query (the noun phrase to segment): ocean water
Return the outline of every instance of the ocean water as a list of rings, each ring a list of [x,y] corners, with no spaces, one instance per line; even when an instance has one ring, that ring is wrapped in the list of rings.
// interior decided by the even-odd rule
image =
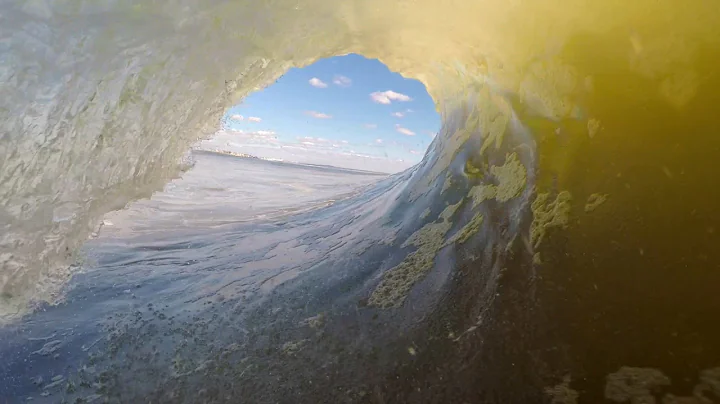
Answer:
[[[185,228],[192,229],[212,228],[229,223],[267,221],[331,205],[337,200],[346,199],[362,191],[364,187],[376,182],[388,174],[364,172],[332,167],[321,167],[234,157],[196,149],[192,154],[192,169],[184,173],[181,179],[173,181],[166,185],[163,192],[154,194],[150,199],[139,200],[126,209],[104,215],[104,223],[113,223],[104,227],[103,235],[134,235],[144,233],[161,233]]]
[[[104,225],[83,248],[81,267],[64,291],[63,304],[41,308],[26,321],[0,330],[0,357],[2,361],[0,395],[6,402],[55,402],[95,397],[97,387],[103,391],[96,399],[129,402],[192,400],[203,398],[175,386],[162,393],[156,392],[158,382],[174,384],[187,377],[197,378],[197,366],[214,368],[212,357],[223,351],[227,356],[236,351],[250,354],[245,339],[249,330],[275,326],[275,321],[289,322],[293,328],[313,330],[313,326],[303,325],[304,314],[313,325],[339,307],[306,294],[302,308],[290,309],[273,302],[277,288],[311,270],[328,272],[328,268],[346,264],[367,250],[372,240],[361,236],[362,232],[381,227],[379,220],[388,207],[386,193],[392,191],[394,181],[385,174],[240,158],[195,150],[192,156],[193,167],[148,200],[140,200],[105,216]],[[105,377],[132,377],[132,391],[106,385]],[[332,270],[332,277],[367,277],[367,268]],[[236,397],[237,392],[222,392],[223,386],[208,387],[207,398],[221,399],[224,393]],[[130,373],[123,369],[130,357],[149,355]],[[311,286],[331,293],[337,280],[329,278]],[[252,342],[253,349],[271,349],[278,341]],[[148,374],[172,369],[170,373],[156,380],[147,380]],[[294,286],[282,293],[305,294]],[[247,376],[260,371],[248,369]],[[298,339],[298,347],[308,341]]]
[[[720,241],[719,188],[720,10],[715,0],[515,0],[367,0],[179,1],[9,0],[0,2],[0,402],[74,402],[253,403],[720,403]],[[442,117],[442,127],[419,165],[385,179],[372,175],[204,156],[178,180],[192,145],[216,132],[224,109],[277,79],[289,68],[348,52],[379,59],[395,72],[424,82]],[[208,179],[240,174],[253,190]],[[203,176],[202,161],[239,167]]]

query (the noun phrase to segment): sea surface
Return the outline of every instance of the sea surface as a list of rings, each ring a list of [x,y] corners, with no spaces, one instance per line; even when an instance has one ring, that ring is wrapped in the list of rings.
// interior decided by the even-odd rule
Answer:
[[[126,208],[106,215],[100,228],[84,246],[76,275],[66,288],[61,305],[41,307],[20,324],[0,329],[0,394],[1,402],[55,402],[80,399],[148,400],[159,380],[148,380],[141,372],[167,372],[171,382],[195,373],[195,367],[207,365],[217,352],[248,352],[241,347],[251,330],[269,326],[279,319],[295,318],[293,328],[309,328],[301,322],[328,313],[334,306],[312,301],[322,297],[306,295],[304,307],[287,312],[288,308],[272,303],[272,292],[278,287],[317,266],[339,265],[368,247],[369,240],[359,237],[359,231],[376,224],[387,207],[376,200],[394,182],[385,174],[242,158],[197,150],[191,155],[192,167],[150,198],[129,204]],[[148,355],[133,372],[115,376],[134,378],[133,391],[114,392],[102,382],[101,393],[76,393],[100,385],[86,378],[107,375],[128,365],[126,356]],[[281,334],[274,337],[300,347],[308,340],[295,340]],[[333,277],[349,276],[347,267],[333,273]],[[269,349],[278,341],[268,340],[261,343]],[[247,318],[252,311],[258,324]],[[312,286],[322,288],[329,280]]]
[[[337,200],[346,199],[361,192],[366,187],[388,175],[340,168],[267,161],[259,159],[237,157],[196,149],[192,154],[193,167],[178,179],[167,184],[162,192],[156,193],[150,198],[135,202],[123,210],[110,213],[103,220],[114,224],[104,229],[103,235],[109,236],[180,230],[186,228],[210,228],[232,223],[266,221],[331,205]]]

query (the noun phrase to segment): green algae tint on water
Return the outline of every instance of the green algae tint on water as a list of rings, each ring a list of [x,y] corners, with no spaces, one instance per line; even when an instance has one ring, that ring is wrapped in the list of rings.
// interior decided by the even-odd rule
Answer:
[[[23,333],[43,311],[65,310],[63,320],[82,310],[66,300],[65,287],[77,270],[78,251],[105,214],[160,189],[181,170],[178,162],[194,141],[212,133],[224,108],[279,78],[289,67],[306,65],[320,58],[353,53],[379,59],[391,69],[425,84],[443,118],[442,129],[420,165],[326,214],[339,224],[314,235],[348,251],[332,260],[331,250],[301,257],[302,275],[242,311],[227,310],[215,317],[189,314],[182,328],[151,320],[81,334],[103,342],[77,342],[88,349],[67,359],[63,393],[41,396],[27,380],[12,376],[23,369],[22,342],[5,342],[0,398],[18,403],[30,395],[43,402],[92,398],[116,402],[291,402],[676,403],[720,403],[720,182],[720,103],[720,3],[707,0],[572,1],[550,0],[501,1],[345,0],[117,2],[33,0],[0,3],[0,202],[0,316],[10,341],[29,341]],[[374,213],[362,210],[361,200],[374,200]],[[233,258],[238,262],[259,261],[246,253]],[[227,328],[242,323],[242,339]],[[321,314],[322,326],[306,325]],[[227,308],[241,298],[229,293]],[[361,226],[348,218],[369,218]]]

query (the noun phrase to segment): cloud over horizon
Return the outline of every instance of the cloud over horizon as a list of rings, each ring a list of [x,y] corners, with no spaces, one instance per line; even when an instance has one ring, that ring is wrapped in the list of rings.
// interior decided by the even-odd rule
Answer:
[[[305,111],[305,114],[312,117],[319,119],[330,119],[333,117],[332,116],[327,114],[315,111]]]
[[[311,86],[318,88],[326,88],[328,87],[327,83],[324,82],[318,78],[314,77],[308,81]]]
[[[412,101],[412,98],[407,95],[390,90],[388,90],[381,92],[374,92],[370,94],[370,98],[371,98],[373,102],[387,105],[392,103],[392,101],[405,102]]]
[[[370,145],[351,144],[346,140],[334,140],[320,137],[304,136],[288,140],[279,140],[273,131],[262,131],[248,132],[237,130],[221,130],[210,139],[203,140],[194,148],[210,150],[233,151],[287,162],[329,165],[339,167],[380,172],[392,173],[404,170],[412,166],[413,162],[401,158],[389,157],[371,149],[375,147],[380,147],[381,143]]]
[[[268,130],[248,131],[240,130],[224,129],[217,132],[214,137],[208,140],[201,141],[201,145],[212,144],[220,147],[222,142],[243,142],[243,144],[272,145],[277,144],[279,141],[276,131]]]
[[[411,130],[401,126],[402,125],[397,124],[396,123],[395,128],[397,132],[407,136],[414,136],[416,135],[415,132],[411,131]]]
[[[352,85],[352,80],[349,78],[345,76],[341,75],[335,75],[333,79],[333,83],[338,86],[343,87],[348,87]]]
[[[301,137],[296,137],[296,140],[301,143],[323,144],[329,144],[333,143],[331,140],[319,137],[305,136]]]

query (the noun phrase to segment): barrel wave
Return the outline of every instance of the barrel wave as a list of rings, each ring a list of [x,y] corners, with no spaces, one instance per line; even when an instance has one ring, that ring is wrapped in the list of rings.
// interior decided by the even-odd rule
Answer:
[[[9,402],[79,400],[113,402],[392,403],[471,402],[494,403],[720,403],[720,227],[718,174],[720,154],[720,5],[710,0],[570,0],[373,0],[161,1],[5,0],[0,2],[0,315],[0,397]],[[162,248],[143,247],[150,261],[190,247],[208,257],[203,271],[142,275],[118,255],[98,261],[96,271],[82,274],[82,247],[105,214],[159,190],[183,170],[183,157],[194,142],[213,133],[225,108],[269,84],[290,68],[348,52],[379,59],[391,69],[425,84],[441,115],[443,127],[420,164],[340,202],[290,219],[217,230],[217,245],[190,237]],[[234,269],[253,265],[270,270],[284,264],[293,267],[269,281],[236,282]],[[143,306],[105,294],[129,278],[128,290],[154,285],[151,293],[132,292]],[[96,287],[71,300],[67,285],[73,274]],[[278,261],[284,250],[303,251],[302,261],[290,263]],[[37,367],[55,369],[55,377],[37,380]],[[249,248],[260,234],[273,242]]]

